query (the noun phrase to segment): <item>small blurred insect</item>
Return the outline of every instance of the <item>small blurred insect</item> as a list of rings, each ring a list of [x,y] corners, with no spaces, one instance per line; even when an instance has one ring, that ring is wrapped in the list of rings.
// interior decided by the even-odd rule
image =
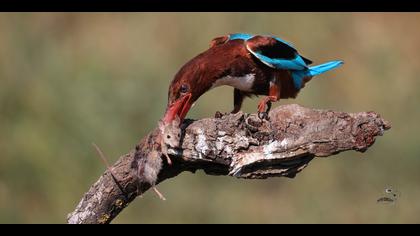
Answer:
[[[399,191],[395,190],[391,187],[387,187],[384,192],[388,196],[381,197],[378,199],[377,200],[378,203],[391,203],[391,204],[395,203],[400,196],[401,195]]]

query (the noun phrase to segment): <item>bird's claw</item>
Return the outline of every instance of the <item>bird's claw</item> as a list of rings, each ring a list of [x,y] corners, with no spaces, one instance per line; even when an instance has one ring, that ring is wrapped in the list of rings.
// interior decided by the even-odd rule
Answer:
[[[267,97],[260,101],[260,103],[258,105],[258,117],[262,120],[269,120],[269,118],[268,114],[271,109],[271,104],[272,106],[270,99],[269,101],[269,97]]]
[[[258,117],[262,120],[267,120],[268,122],[269,118],[268,113],[266,112],[258,112]]]

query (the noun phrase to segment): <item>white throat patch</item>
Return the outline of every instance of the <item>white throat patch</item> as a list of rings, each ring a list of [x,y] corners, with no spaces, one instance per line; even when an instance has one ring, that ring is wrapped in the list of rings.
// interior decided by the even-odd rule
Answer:
[[[238,89],[242,91],[249,92],[251,91],[255,80],[255,74],[248,74],[241,77],[226,76],[219,79],[212,85],[211,89],[220,86],[224,85],[228,85]]]

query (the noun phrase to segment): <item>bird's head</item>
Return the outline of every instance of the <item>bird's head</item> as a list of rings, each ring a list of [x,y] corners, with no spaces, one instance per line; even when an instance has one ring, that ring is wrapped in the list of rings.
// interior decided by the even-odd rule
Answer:
[[[168,102],[165,114],[163,118],[163,122],[168,125],[174,121],[177,116],[180,118],[181,125],[184,119],[196,100],[202,95],[212,88],[212,86],[217,77],[212,69],[213,67],[209,65],[206,55],[212,53],[210,49],[205,52],[200,54],[185,64],[175,76],[169,87],[168,94]]]
[[[181,121],[182,121],[190,109],[194,101],[192,99],[191,87],[189,83],[172,83],[169,89],[168,94],[168,102],[165,115],[162,121],[166,124],[168,124],[175,120],[178,116]]]

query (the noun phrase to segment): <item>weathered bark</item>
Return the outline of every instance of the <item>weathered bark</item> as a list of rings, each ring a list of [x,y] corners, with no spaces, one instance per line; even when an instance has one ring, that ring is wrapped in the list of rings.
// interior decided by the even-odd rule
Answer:
[[[208,118],[196,121],[188,120],[183,123],[182,157],[172,157],[173,165],[169,166],[165,164],[159,174],[158,182],[174,177],[184,171],[194,172],[199,169],[210,175],[227,175],[240,178],[261,179],[280,176],[293,178],[296,174],[303,170],[314,157],[327,157],[349,149],[363,152],[374,143],[376,136],[383,134],[384,130],[390,129],[390,125],[377,114],[373,112],[365,112],[353,114],[323,110],[315,110],[302,107],[298,105],[285,105],[270,111],[270,121],[260,121],[255,114],[250,115],[242,113],[226,115],[220,118]],[[68,223],[109,223],[122,210],[141,193],[147,191],[151,186],[147,183],[139,182],[136,173],[137,158],[145,158],[151,147],[159,131],[156,129],[140,141],[136,148],[120,158],[111,168],[115,181],[107,170],[84,196],[74,211],[68,215]]]

